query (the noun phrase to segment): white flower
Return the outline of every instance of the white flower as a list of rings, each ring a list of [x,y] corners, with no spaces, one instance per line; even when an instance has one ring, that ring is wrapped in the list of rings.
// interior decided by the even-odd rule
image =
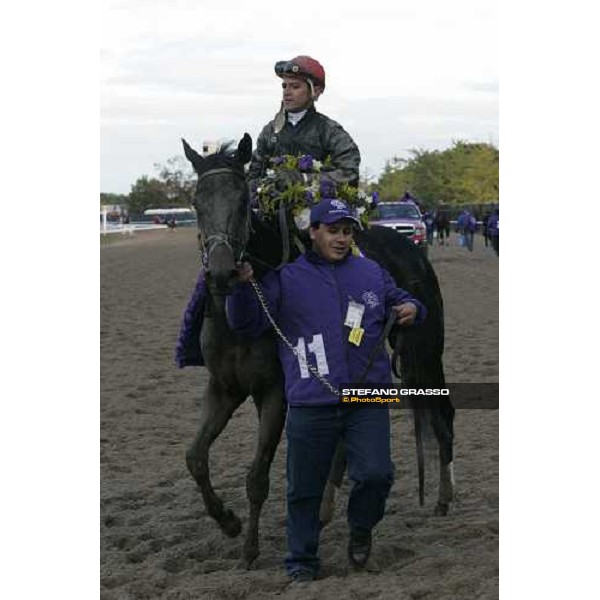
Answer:
[[[275,170],[273,169],[267,169],[266,174],[266,176],[270,178],[274,178],[275,176]]]
[[[310,208],[303,208],[298,214],[294,216],[294,220],[297,227],[299,231],[302,231],[308,229],[310,224]]]
[[[361,206],[356,209],[356,212],[359,217],[366,211],[366,208],[362,206]]]
[[[313,171],[318,172],[320,171],[322,167],[322,163],[320,161],[314,160],[313,161],[313,165],[312,167]]]

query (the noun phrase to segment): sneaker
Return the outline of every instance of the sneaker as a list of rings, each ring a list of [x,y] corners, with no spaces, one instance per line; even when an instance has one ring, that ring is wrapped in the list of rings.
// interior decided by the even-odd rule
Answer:
[[[369,558],[371,549],[372,541],[371,532],[367,530],[361,530],[357,529],[350,531],[350,534],[348,546],[348,557],[351,565],[357,568],[364,568]]]
[[[300,570],[293,573],[292,578],[291,584],[304,584],[310,582],[314,580],[314,576],[311,572],[304,570]]]

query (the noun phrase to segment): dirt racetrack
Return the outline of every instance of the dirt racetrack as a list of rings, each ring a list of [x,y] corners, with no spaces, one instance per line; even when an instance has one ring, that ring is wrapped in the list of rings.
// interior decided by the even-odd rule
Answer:
[[[393,448],[396,476],[385,517],[376,529],[369,571],[360,573],[348,571],[346,555],[347,532],[344,511],[347,486],[338,497],[336,517],[321,535],[322,574],[318,581],[291,589],[283,568],[285,549],[285,435],[278,449],[271,473],[271,487],[261,523],[261,555],[252,571],[238,568],[243,538],[227,539],[205,511],[200,494],[185,466],[185,452],[195,433],[198,403],[207,379],[204,368],[176,369],[172,359],[181,316],[195,281],[198,263],[194,228],[172,231],[139,232],[129,238],[116,233],[101,249],[101,595],[102,599],[217,599],[308,598],[465,599],[498,598],[498,410],[457,410],[455,455],[456,501],[447,517],[432,516],[437,496],[437,472],[429,467],[425,508],[419,507],[413,429],[408,411],[392,410]],[[473,254],[455,245],[432,249],[430,257],[439,278],[445,303],[446,331],[445,369],[448,382],[498,382],[498,259],[477,235]],[[241,406],[212,448],[211,469],[214,488],[243,521],[246,517],[245,478],[255,447],[256,416],[251,401]]]

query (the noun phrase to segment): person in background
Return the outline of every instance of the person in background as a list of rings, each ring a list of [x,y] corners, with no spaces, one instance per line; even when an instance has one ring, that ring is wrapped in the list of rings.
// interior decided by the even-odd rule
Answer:
[[[406,202],[414,204],[418,208],[421,213],[424,213],[424,209],[420,201],[408,191],[407,189],[401,198],[399,198],[400,203],[401,202]]]
[[[461,244],[471,252],[473,251],[473,243],[474,233],[477,228],[477,222],[475,218],[468,210],[463,210],[458,217],[456,227],[462,240]]]
[[[492,247],[495,253],[499,256],[499,208],[496,208],[493,212],[488,221],[487,225],[487,229],[488,235],[490,239]]]
[[[433,242],[435,219],[433,211],[426,211],[423,216],[423,220],[425,224],[426,228],[426,236],[427,244],[431,246]]]
[[[467,216],[465,224],[465,228],[464,232],[465,236],[465,244],[468,250],[471,252],[473,251],[474,235],[477,229],[477,220],[475,216],[467,210]]]
[[[482,233],[484,240],[485,247],[489,247],[488,246],[490,239],[488,235],[488,229],[487,227],[489,219],[491,215],[491,213],[490,212],[486,212],[482,218]]]
[[[456,225],[456,232],[458,235],[458,242],[460,246],[464,246],[465,242],[464,231],[466,223],[466,217],[467,211],[463,210],[459,214],[457,218]]]
[[[436,212],[435,221],[435,228],[437,232],[438,236],[438,241],[439,245],[445,245],[446,239],[449,244],[450,236],[450,220],[447,211],[438,209]]]
[[[341,383],[360,380],[382,333],[388,317],[393,313],[400,326],[420,324],[426,315],[426,308],[407,292],[397,287],[388,272],[370,259],[354,256],[351,252],[354,228],[360,224],[346,204],[338,199],[325,199],[311,208],[309,232],[313,248],[279,270],[268,273],[260,283],[272,316],[288,343],[280,339],[278,349],[285,377],[285,395],[288,406],[286,429],[287,439],[287,527],[288,553],[285,560],[287,572],[295,583],[312,581],[318,573],[320,565],[318,550],[320,531],[319,509],[338,440],[343,438],[347,453],[349,478],[354,482],[348,504],[349,543],[348,558],[353,567],[363,568],[369,559],[373,527],[384,517],[386,500],[393,482],[393,465],[390,454],[390,422],[388,406],[342,405],[336,391]],[[229,325],[237,333],[256,337],[272,327],[249,282],[253,275],[251,264],[243,263],[239,270],[239,282],[225,304]],[[369,381],[392,383],[390,357],[383,348],[375,356],[368,373]],[[309,369],[315,369],[334,388],[329,390]]]

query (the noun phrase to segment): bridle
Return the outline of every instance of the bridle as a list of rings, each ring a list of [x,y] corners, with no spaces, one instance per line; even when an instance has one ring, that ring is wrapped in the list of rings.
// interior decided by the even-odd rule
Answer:
[[[223,245],[230,250],[236,262],[240,260],[244,252],[244,249],[249,236],[250,218],[250,204],[248,200],[247,207],[246,229],[243,236],[235,236],[228,232],[216,232],[206,237],[199,224],[197,225],[200,232],[199,241],[200,249],[202,256],[203,267],[207,268],[210,256],[217,246]],[[228,167],[220,167],[218,168],[210,169],[199,176],[197,182],[197,193],[201,182],[209,177],[216,175],[225,174],[234,175],[243,181],[246,186],[246,181],[244,175],[238,170]],[[236,243],[240,249],[240,256],[236,258],[233,246]]]

